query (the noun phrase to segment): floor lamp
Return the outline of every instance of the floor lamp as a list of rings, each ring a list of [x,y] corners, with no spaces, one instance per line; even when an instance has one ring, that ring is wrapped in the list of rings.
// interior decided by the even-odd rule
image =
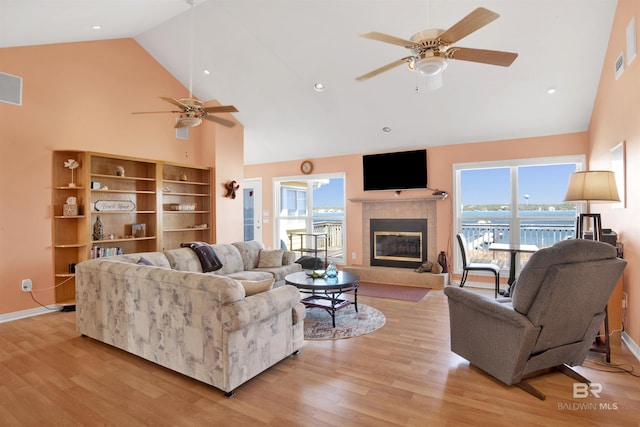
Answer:
[[[589,211],[589,202],[619,202],[620,200],[615,180],[615,174],[611,171],[584,171],[571,174],[568,185],[566,195],[564,200],[572,202],[587,202],[587,211]],[[583,222],[588,218],[593,219],[593,239],[600,241],[602,237],[601,216],[595,213],[583,213],[578,216],[576,224],[576,238],[584,238],[586,229]],[[598,335],[590,351],[600,352],[605,354],[606,362],[609,364],[611,352],[610,348],[608,314],[608,307],[605,308],[604,331],[604,343]]]

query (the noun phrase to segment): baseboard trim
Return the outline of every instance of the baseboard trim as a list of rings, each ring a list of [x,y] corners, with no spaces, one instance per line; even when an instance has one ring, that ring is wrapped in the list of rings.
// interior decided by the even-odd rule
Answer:
[[[622,340],[631,352],[636,358],[640,363],[640,348],[631,338],[624,330],[621,335],[622,339]]]
[[[2,323],[35,316],[52,312],[53,311],[59,311],[60,307],[56,305],[50,305],[46,307],[38,307],[21,311],[2,314],[0,314],[0,323]]]

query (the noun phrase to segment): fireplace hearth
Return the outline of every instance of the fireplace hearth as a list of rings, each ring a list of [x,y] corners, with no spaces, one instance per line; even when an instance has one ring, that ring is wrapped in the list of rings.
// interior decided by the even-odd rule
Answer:
[[[370,266],[378,266],[408,268],[416,268],[427,259],[427,219],[375,219],[371,218],[370,223]]]

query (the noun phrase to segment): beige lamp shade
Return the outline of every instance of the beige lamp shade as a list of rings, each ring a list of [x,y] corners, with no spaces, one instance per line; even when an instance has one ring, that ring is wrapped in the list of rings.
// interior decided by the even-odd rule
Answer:
[[[583,171],[571,174],[567,190],[564,201],[568,201],[577,202],[581,201],[602,202],[616,202],[620,201],[619,195],[617,189],[614,172],[610,171]]]

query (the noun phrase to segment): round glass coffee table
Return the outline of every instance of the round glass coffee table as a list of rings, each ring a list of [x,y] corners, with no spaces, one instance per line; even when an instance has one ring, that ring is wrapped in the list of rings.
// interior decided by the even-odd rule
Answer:
[[[301,302],[307,307],[315,307],[324,309],[331,315],[333,327],[335,327],[335,312],[351,304],[355,304],[355,311],[358,312],[357,299],[357,293],[360,277],[352,273],[339,271],[337,277],[333,278],[321,277],[323,278],[316,278],[310,277],[311,271],[300,271],[302,272],[291,273],[285,277],[285,283],[296,286],[302,294],[311,294],[301,299]],[[354,302],[341,297],[343,293],[354,291]],[[320,274],[324,273],[320,270]]]

